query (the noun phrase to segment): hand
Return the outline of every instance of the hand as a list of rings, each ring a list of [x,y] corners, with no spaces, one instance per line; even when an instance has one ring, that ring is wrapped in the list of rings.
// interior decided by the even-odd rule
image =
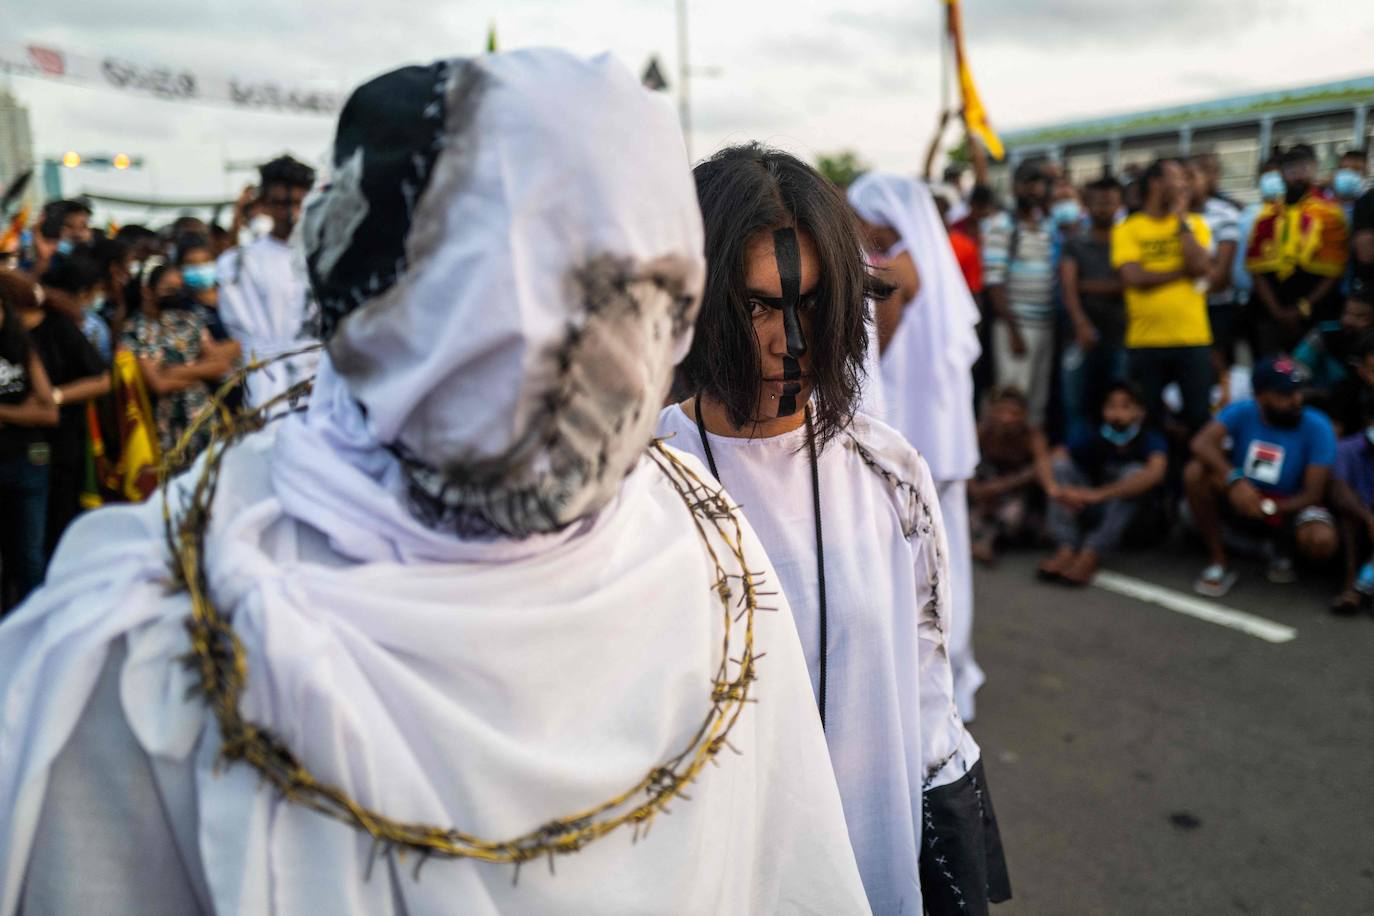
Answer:
[[[1099,335],[1095,327],[1087,319],[1075,321],[1075,341],[1081,350],[1088,351],[1094,348],[1099,343]]]
[[[247,208],[258,198],[258,190],[255,186],[250,184],[245,186],[238,197],[235,204],[236,210],[239,214],[245,213]]]
[[[1010,342],[1012,355],[1019,357],[1024,357],[1028,352],[1028,347],[1021,333],[1020,328],[1014,325],[1010,329]]]
[[[1059,487],[1054,499],[1058,503],[1073,514],[1078,514],[1094,501],[1091,496],[1092,491],[1085,488],[1075,487]]]
[[[1264,517],[1260,507],[1264,497],[1256,487],[1247,480],[1241,480],[1232,485],[1228,492],[1228,498],[1235,511],[1243,517],[1253,519],[1260,519]]]

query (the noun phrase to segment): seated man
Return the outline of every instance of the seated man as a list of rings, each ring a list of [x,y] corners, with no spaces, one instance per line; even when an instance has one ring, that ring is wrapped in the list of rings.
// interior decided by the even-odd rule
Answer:
[[[1043,432],[1030,422],[1028,401],[1018,388],[1004,387],[992,392],[978,427],[980,462],[968,487],[973,542],[972,554],[980,563],[989,564],[996,562],[998,545],[1025,536],[1035,528],[1031,516],[1032,502],[1038,488],[1036,469],[1038,460],[1048,460],[1049,449]]]
[[[1186,468],[1184,478],[1188,502],[1210,555],[1210,562],[1193,586],[1198,593],[1211,597],[1226,595],[1238,577],[1229,564],[1222,532],[1223,513],[1263,535],[1269,557],[1267,576],[1272,583],[1294,582],[1291,548],[1310,559],[1323,561],[1335,552],[1338,541],[1332,514],[1321,505],[1336,455],[1336,438],[1330,422],[1321,412],[1303,405],[1301,368],[1289,357],[1263,360],[1253,372],[1254,399],[1231,404],[1201,430],[1192,441],[1193,460]]]
[[[869,913],[794,620],[758,538],[698,461],[652,440],[658,410],[690,342],[705,274],[702,223],[675,113],[615,60],[533,49],[401,68],[355,90],[340,114],[331,181],[306,206],[300,237],[326,345],[307,410],[212,418],[215,445],[161,499],[89,513],[64,539],[47,585],[0,625],[0,914],[305,914]]]
[[[1129,382],[1117,382],[1109,386],[1102,405],[1099,428],[1054,451],[1051,461],[1041,462],[1038,470],[1049,501],[1047,528],[1057,547],[1056,552],[1038,567],[1040,577],[1079,586],[1090,583],[1103,554],[1115,549],[1140,511],[1145,497],[1164,481],[1167,470],[1167,442],[1159,431],[1145,428],[1147,413],[1143,395]]]
[[[1346,300],[1339,321],[1321,321],[1294,349],[1293,358],[1306,369],[1305,403],[1326,413],[1341,434],[1348,435],[1357,431],[1364,425],[1360,394],[1363,386],[1351,368],[1351,360],[1358,357],[1357,349],[1363,337],[1374,330],[1374,288],[1357,281]]]

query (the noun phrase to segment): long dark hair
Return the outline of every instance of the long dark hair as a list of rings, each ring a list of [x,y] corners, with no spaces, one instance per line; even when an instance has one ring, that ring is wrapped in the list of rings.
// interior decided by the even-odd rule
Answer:
[[[738,428],[754,420],[761,386],[759,353],[745,283],[746,241],[757,231],[789,226],[805,231],[814,239],[821,267],[808,343],[811,352],[814,399],[813,430],[818,444],[824,444],[849,424],[858,405],[869,338],[869,300],[882,300],[892,288],[872,274],[865,263],[861,231],[845,197],[819,173],[794,156],[754,143],[724,149],[696,167],[694,173],[705,229],[707,272],[703,300],[692,347],[680,368],[677,389],[686,395],[706,394],[725,405],[731,422]]]

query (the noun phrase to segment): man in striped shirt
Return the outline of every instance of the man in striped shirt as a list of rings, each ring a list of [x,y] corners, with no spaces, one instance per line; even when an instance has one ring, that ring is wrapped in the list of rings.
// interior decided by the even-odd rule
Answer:
[[[1020,164],[1014,175],[1015,212],[995,214],[982,225],[984,286],[996,320],[993,330],[994,370],[998,387],[1015,387],[1026,395],[1031,421],[1039,426],[1044,420],[1050,392],[1054,352],[1054,273],[1052,224],[1045,217],[1049,184],[1038,162]]]

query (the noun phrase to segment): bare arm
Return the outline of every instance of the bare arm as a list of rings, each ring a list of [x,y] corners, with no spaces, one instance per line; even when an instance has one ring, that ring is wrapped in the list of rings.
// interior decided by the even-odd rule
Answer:
[[[989,181],[988,172],[988,161],[986,152],[982,145],[977,138],[968,134],[968,146],[973,167],[976,185],[988,185]]]
[[[1211,253],[1202,245],[1198,242],[1191,230],[1187,225],[1185,217],[1180,216],[1180,238],[1183,258],[1185,263],[1184,274],[1190,278],[1196,278],[1209,276],[1213,266]]]
[[[1356,519],[1374,531],[1374,514],[1368,506],[1364,505],[1352,488],[1340,478],[1333,478],[1330,483],[1330,494],[1332,505],[1338,512]]]
[[[1310,465],[1305,470],[1302,490],[1293,496],[1276,501],[1279,512],[1283,515],[1291,515],[1320,503],[1328,488],[1331,470],[1329,466],[1319,465]]]
[[[1054,476],[1053,463],[1056,456],[1067,455],[1067,451],[1061,447],[1051,450],[1043,433],[1038,429],[1033,432],[1032,444],[1033,465],[1037,479],[1042,489],[1049,495],[1053,496],[1058,487]]]
[[[1224,241],[1219,244],[1213,263],[1213,268],[1209,275],[1209,288],[1211,292],[1218,293],[1229,289],[1232,284],[1234,261],[1239,247],[1235,241]]]
[[[937,128],[931,140],[924,163],[922,175],[926,182],[931,182],[934,164],[944,132],[951,113],[946,109],[941,112]]]
[[[1229,433],[1225,425],[1217,420],[1210,420],[1194,437],[1191,444],[1192,454],[1205,466],[1216,474],[1218,478],[1225,479],[1231,474],[1234,468],[1223,447],[1223,443]]]
[[[1060,283],[1063,302],[1074,328],[1076,340],[1080,348],[1089,348],[1097,342],[1098,335],[1082,306],[1079,293],[1080,287],[1077,262],[1073,257],[1063,256],[1060,263]]]
[[[72,404],[83,403],[109,393],[111,386],[110,375],[102,374],[83,378],[59,387],[63,404]]]
[[[52,390],[48,376],[36,353],[31,353],[28,366],[32,387],[30,395],[21,404],[9,405],[0,405],[0,423],[12,425],[33,427],[38,426],[47,427],[56,426],[59,421],[59,412],[52,396]]]
[[[1098,488],[1095,492],[1098,499],[1104,501],[1114,499],[1128,499],[1143,495],[1158,487],[1165,479],[1168,463],[1166,455],[1161,452],[1150,455],[1145,467],[1112,483]]]
[[[1121,265],[1119,273],[1123,286],[1128,288],[1145,289],[1150,289],[1170,283],[1188,277],[1184,271],[1150,271],[1145,269],[1137,262],[1128,262]]]
[[[1374,264],[1374,229],[1361,229],[1355,233],[1352,239],[1352,250],[1356,261],[1362,264]]]

